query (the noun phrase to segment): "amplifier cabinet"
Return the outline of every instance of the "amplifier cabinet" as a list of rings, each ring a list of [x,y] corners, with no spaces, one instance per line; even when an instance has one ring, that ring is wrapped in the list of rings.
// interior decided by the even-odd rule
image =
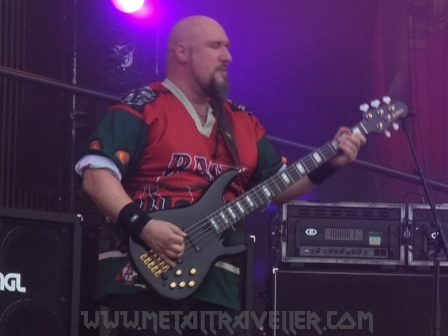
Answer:
[[[282,261],[293,263],[327,263],[350,264],[395,265],[405,265],[405,246],[401,242],[401,226],[404,219],[406,208],[404,204],[360,203],[326,203],[292,202],[283,205],[282,220]]]
[[[360,272],[310,271],[273,268],[272,308],[270,321],[266,316],[267,328],[273,336],[295,335],[306,336],[370,336],[374,335],[385,336],[396,336],[400,335],[413,336],[431,335],[432,294],[433,282],[432,274],[420,272],[410,273],[396,272]],[[441,315],[441,335],[448,335],[448,307],[442,303],[448,302],[448,275],[442,273],[440,287],[442,308]]]
[[[409,222],[412,229],[412,239],[411,243],[408,247],[408,262],[409,266],[432,266],[435,246],[436,229],[432,213],[430,209],[429,205],[417,204],[409,204],[408,209]],[[436,210],[439,221],[440,219],[445,236],[448,237],[448,204],[442,205],[436,205]],[[448,262],[443,249],[440,254],[441,261],[440,265],[445,267],[448,266]]]
[[[0,208],[0,335],[41,336],[53,335],[64,336],[78,336],[81,241],[81,216],[73,214],[54,213],[17,209],[8,209]]]

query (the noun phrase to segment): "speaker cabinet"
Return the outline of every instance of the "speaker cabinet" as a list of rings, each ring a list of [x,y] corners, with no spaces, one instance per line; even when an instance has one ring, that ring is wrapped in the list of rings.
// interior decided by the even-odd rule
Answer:
[[[369,335],[394,336],[399,335],[414,336],[431,335],[431,326],[433,279],[431,274],[419,274],[351,272],[335,272],[295,270],[282,270],[274,269],[273,309],[277,320],[271,323],[272,335],[278,336],[298,334],[302,336],[329,335],[360,336]],[[442,307],[441,325],[442,335],[446,335],[448,331],[448,306],[444,303],[448,302],[448,277],[445,273],[441,278],[440,288],[441,294],[440,300]]]
[[[57,335],[76,336],[78,332],[80,264],[81,242],[80,231],[81,216],[58,213],[39,212],[11,209],[0,209],[0,335],[40,336]]]
[[[409,204],[408,209],[409,222],[411,223],[412,233],[412,245],[408,246],[408,261],[410,266],[431,266],[433,265],[435,246],[437,240],[431,239],[431,236],[434,236],[436,231],[437,231],[432,212],[428,204]],[[448,236],[448,204],[436,204],[437,216],[441,223],[445,236]],[[440,253],[440,265],[444,267],[448,266],[447,258],[443,250]]]

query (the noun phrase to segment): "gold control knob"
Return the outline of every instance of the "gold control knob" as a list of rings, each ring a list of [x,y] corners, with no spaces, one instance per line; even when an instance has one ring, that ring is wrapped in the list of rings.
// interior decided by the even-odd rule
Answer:
[[[195,275],[197,273],[197,269],[196,268],[192,268],[189,273],[191,275]]]
[[[193,280],[189,281],[188,286],[190,287],[194,287],[195,286],[195,282],[196,281]]]
[[[171,282],[173,283],[170,283],[169,287],[172,289],[176,288],[177,287],[177,283],[175,282]]]
[[[186,286],[186,282],[185,281],[181,281],[179,284],[179,285],[180,288],[184,288]]]
[[[175,275],[178,276],[182,275],[182,271],[183,270],[179,269],[175,271]]]

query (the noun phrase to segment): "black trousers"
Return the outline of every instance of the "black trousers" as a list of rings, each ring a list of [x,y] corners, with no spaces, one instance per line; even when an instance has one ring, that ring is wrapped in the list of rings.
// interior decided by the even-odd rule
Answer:
[[[245,327],[239,311],[228,309],[224,307],[190,298],[177,301],[168,300],[154,293],[149,292],[108,296],[105,302],[109,309],[109,321],[103,321],[111,331],[111,335],[124,336],[189,336],[210,335],[225,336],[229,335],[236,336],[243,336]]]

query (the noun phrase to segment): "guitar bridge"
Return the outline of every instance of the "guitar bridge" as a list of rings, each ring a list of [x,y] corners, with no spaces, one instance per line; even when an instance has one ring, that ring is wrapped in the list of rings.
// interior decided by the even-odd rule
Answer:
[[[169,267],[164,260],[160,257],[152,250],[151,250],[140,256],[140,259],[146,266],[154,275],[156,277],[158,277],[169,270]]]

